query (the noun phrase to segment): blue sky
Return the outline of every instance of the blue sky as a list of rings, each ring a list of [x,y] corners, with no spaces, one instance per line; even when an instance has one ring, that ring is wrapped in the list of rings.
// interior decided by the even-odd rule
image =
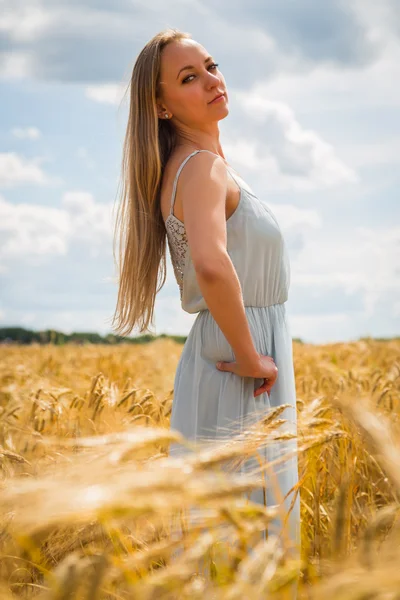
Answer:
[[[99,0],[1,0],[0,21],[0,326],[17,325],[34,329],[55,328],[66,332],[85,331],[110,332],[117,291],[112,250],[113,218],[128,105],[123,97],[136,57],[143,45],[158,31],[170,26],[186,30],[214,56],[228,86],[230,114],[220,123],[221,141],[227,159],[276,214],[287,242],[291,263],[291,283],[287,305],[292,335],[314,343],[346,341],[368,335],[385,337],[400,334],[400,3],[396,0],[279,0],[171,0],[167,1]],[[185,313],[180,306],[179,293],[168,254],[168,278],[156,301],[155,333],[187,334],[196,316]]]

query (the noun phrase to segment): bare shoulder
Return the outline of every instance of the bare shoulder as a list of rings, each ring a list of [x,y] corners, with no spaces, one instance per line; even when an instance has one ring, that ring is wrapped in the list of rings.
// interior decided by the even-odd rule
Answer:
[[[175,175],[181,165],[185,162],[185,164],[182,170],[187,172],[192,170],[193,165],[196,165],[196,168],[202,167],[206,169],[214,164],[218,165],[221,170],[226,167],[226,163],[222,157],[209,151],[203,150],[199,151],[193,150],[192,152],[179,150],[173,151],[168,160],[165,171]]]
[[[226,189],[227,174],[226,171],[226,164],[223,158],[217,155],[207,151],[196,152],[196,154],[187,154],[179,158],[178,162],[179,166],[186,158],[190,156],[183,167],[179,176],[178,182],[181,192],[185,193],[190,187],[200,185],[205,189],[210,184],[214,187]]]
[[[165,176],[164,191],[165,196],[163,204],[164,206],[163,214],[168,215],[171,202],[173,189],[173,183],[182,165],[177,181],[173,214],[184,223],[184,204],[187,207],[194,202],[195,196],[199,202],[199,195],[210,195],[210,193],[218,193],[226,195],[227,183],[227,174],[226,164],[223,158],[217,155],[207,151],[201,151],[196,153],[185,151],[178,151],[170,156],[165,169]]]

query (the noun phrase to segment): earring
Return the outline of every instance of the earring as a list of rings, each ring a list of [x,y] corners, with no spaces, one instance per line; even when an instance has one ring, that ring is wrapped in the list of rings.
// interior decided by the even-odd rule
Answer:
[[[165,113],[165,118],[167,118],[168,120],[169,116],[168,113]]]

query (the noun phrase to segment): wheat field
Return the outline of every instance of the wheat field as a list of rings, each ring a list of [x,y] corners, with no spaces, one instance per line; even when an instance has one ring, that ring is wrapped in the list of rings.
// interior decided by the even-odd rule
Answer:
[[[0,599],[37,598],[44,600],[92,600],[213,598],[231,600],[290,599],[297,588],[297,598],[334,600],[400,599],[400,538],[399,534],[400,480],[400,340],[366,340],[316,346],[293,342],[297,395],[299,484],[292,494],[301,494],[301,557],[292,554],[286,532],[260,539],[260,533],[281,508],[253,505],[243,499],[243,494],[260,484],[257,472],[244,480],[222,466],[228,461],[236,465],[262,447],[280,440],[280,411],[271,412],[237,438],[214,445],[195,448],[169,427],[175,371],[183,346],[166,338],[144,345],[0,345],[0,450],[1,482],[0,505]],[[170,443],[182,444],[190,451],[182,457],[169,456]],[[187,519],[189,509],[195,507],[201,519]]]

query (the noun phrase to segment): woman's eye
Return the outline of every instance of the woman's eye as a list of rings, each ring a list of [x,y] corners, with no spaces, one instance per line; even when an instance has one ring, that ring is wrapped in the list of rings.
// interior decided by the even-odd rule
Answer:
[[[182,83],[185,83],[189,81],[190,79],[190,77],[194,77],[194,75],[189,75],[191,76],[187,76],[183,81],[182,79]],[[208,68],[215,67],[213,68],[217,68],[219,65],[219,63],[211,63]]]

